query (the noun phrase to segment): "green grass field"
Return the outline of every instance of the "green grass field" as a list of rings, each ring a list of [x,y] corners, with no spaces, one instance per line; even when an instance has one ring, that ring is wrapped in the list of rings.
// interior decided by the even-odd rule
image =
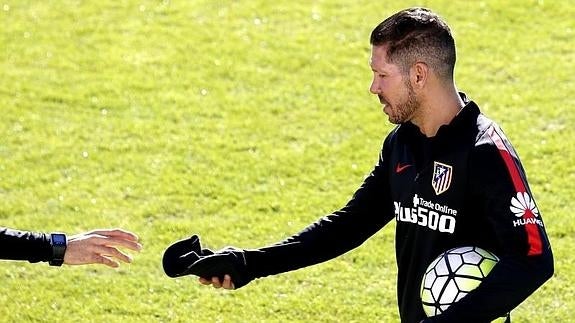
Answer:
[[[398,322],[395,289],[394,227],[392,223],[359,248],[329,263],[252,282],[241,290],[231,292],[202,287],[191,277],[174,280],[162,274],[161,253],[172,242],[197,232],[211,249],[232,245],[248,248],[270,244],[294,233],[321,216],[343,206],[375,162],[383,139],[391,128],[376,98],[367,91],[372,77],[368,64],[370,30],[388,15],[417,2],[391,1],[106,1],[28,1],[0,0],[0,225],[20,229],[74,233],[101,227],[121,227],[138,233],[145,248],[132,263],[115,270],[96,266],[52,268],[45,264],[0,262],[0,321],[115,322]],[[569,322],[574,313],[575,260],[569,248],[575,244],[575,222],[570,218],[575,206],[575,105],[573,101],[574,72],[575,5],[574,1],[428,1],[418,2],[444,15],[454,31],[458,48],[457,84],[502,126],[520,154],[553,245],[556,262],[556,276],[514,311],[514,322]]]

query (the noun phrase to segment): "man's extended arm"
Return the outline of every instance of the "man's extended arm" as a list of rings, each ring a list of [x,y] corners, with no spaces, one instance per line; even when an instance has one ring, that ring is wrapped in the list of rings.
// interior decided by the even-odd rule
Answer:
[[[256,278],[285,272],[327,261],[355,248],[360,245],[393,218],[393,205],[389,201],[388,171],[384,159],[385,154],[385,146],[374,169],[355,193],[350,201],[342,209],[324,217],[288,239],[273,245],[257,249],[244,250],[238,249],[225,249],[213,254],[203,255],[199,250],[199,245],[178,256],[168,252],[164,258],[164,268],[186,268],[179,274],[169,273],[173,276],[192,274],[203,277],[200,281],[205,284],[212,284],[216,287],[222,286],[222,281],[226,273],[230,276],[235,288],[239,288]],[[231,287],[230,278],[223,285],[226,289]]]
[[[6,228],[0,228],[0,259],[15,260],[26,260],[33,263],[42,261],[48,262],[52,265],[66,265],[102,264],[112,267],[120,266],[116,259],[125,262],[131,262],[132,258],[117,247],[138,251],[143,247],[138,243],[139,237],[130,232],[120,229],[101,229],[74,235],[68,238],[63,234],[50,234],[17,230]],[[56,236],[61,239],[61,246],[57,244]]]

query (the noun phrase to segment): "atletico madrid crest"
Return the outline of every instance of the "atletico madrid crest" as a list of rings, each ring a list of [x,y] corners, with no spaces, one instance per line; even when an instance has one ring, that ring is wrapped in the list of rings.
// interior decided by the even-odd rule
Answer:
[[[449,189],[452,177],[452,166],[438,162],[434,161],[434,168],[432,180],[432,185],[436,194],[437,195],[441,194]]]

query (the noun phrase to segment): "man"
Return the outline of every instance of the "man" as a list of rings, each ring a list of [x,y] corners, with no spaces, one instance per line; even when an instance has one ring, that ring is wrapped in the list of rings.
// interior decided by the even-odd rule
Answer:
[[[64,233],[53,233],[49,234],[37,232],[22,231],[5,228],[0,228],[0,259],[17,260],[26,260],[32,263],[44,261],[53,266],[70,265],[101,264],[115,268],[119,266],[118,260],[128,263],[132,261],[130,256],[118,249],[120,247],[135,251],[139,251],[142,247],[137,236],[130,232],[119,229],[108,229],[96,230],[67,237]]]
[[[166,274],[173,277],[189,274],[198,275],[202,284],[229,289],[242,287],[254,279],[316,264],[336,257],[358,246],[392,220],[396,221],[396,254],[398,269],[397,290],[401,322],[487,322],[506,315],[553,275],[553,257],[542,220],[529,188],[524,171],[516,153],[498,126],[479,112],[478,106],[457,90],[453,78],[456,57],[454,41],[448,26],[438,15],[425,8],[411,8],[399,12],[383,21],[371,33],[371,67],[374,77],[369,91],[377,96],[389,121],[397,126],[385,139],[377,164],[346,206],[312,224],[297,234],[277,244],[255,250],[228,248],[214,253],[201,247],[197,236],[177,242],[167,249],[163,259]],[[439,315],[429,318],[424,314],[419,293],[424,271],[431,261],[444,251],[459,246],[477,246],[495,253],[501,259],[480,286]]]

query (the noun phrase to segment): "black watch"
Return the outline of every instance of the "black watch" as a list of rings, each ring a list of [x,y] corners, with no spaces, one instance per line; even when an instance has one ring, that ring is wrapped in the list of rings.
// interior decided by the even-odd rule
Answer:
[[[52,259],[48,262],[52,266],[60,266],[63,264],[65,252],[67,247],[67,236],[63,233],[50,233],[50,239],[52,250]]]

